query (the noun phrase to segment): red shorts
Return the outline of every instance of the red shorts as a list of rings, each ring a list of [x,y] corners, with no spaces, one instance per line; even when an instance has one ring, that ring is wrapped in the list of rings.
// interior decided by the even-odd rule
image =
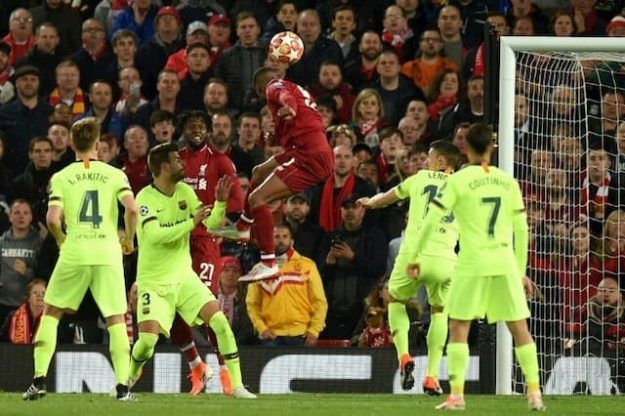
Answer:
[[[316,151],[311,151],[291,150],[279,155],[276,160],[281,163],[274,172],[276,176],[282,180],[293,194],[299,193],[307,189],[313,185],[326,180],[333,173],[334,158],[332,150],[328,147],[328,150],[323,149]]]
[[[192,259],[192,265],[193,269],[204,283],[212,292],[216,297],[219,290],[219,281],[221,258],[220,246],[214,238],[203,236],[199,236],[191,235],[190,242],[190,247]]]

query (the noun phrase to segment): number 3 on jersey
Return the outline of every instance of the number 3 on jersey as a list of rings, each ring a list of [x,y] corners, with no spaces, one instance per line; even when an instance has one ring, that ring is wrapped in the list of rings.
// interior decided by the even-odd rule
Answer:
[[[90,223],[93,229],[98,229],[102,221],[102,217],[99,212],[99,200],[98,191],[94,190],[90,190],[85,192],[79,213],[79,223]]]

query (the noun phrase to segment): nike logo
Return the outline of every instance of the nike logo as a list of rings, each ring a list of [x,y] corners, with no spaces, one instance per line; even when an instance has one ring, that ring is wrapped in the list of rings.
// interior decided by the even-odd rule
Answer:
[[[159,213],[165,210],[163,209],[157,209],[157,213]]]

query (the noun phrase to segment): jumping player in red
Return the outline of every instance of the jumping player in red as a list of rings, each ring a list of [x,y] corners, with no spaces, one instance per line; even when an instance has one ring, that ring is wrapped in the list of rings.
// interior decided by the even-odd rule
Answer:
[[[254,73],[254,84],[258,94],[266,98],[267,105],[274,119],[276,135],[284,152],[277,154],[253,169],[250,187],[243,212],[235,226],[215,230],[212,234],[232,239],[248,239],[250,226],[261,250],[261,261],[253,267],[247,275],[241,277],[239,281],[256,281],[274,277],[278,271],[275,256],[273,238],[274,221],[268,203],[301,192],[330,176],[333,168],[333,157],[316,104],[308,92],[297,84],[277,78],[276,70],[268,68],[261,68]]]
[[[227,205],[227,213],[242,212],[244,196],[240,187],[232,161],[226,155],[213,151],[207,144],[208,133],[211,121],[206,113],[198,111],[184,111],[178,118],[178,129],[182,134],[182,141],[185,145],[179,153],[185,167],[185,175],[184,182],[191,186],[204,205],[211,207],[215,201],[215,187],[219,178],[225,175],[231,177],[233,185]],[[192,231],[190,242],[193,269],[213,293],[217,297],[219,286],[220,260],[221,256],[219,240],[210,234],[204,226],[200,224]],[[210,371],[202,361],[192,339],[191,328],[177,315],[171,330],[171,339],[183,353],[189,364],[191,371],[189,377],[192,384],[191,394],[195,395],[203,389],[207,378],[206,372]],[[232,391],[229,375],[222,357],[219,353],[216,337],[212,329],[207,328],[207,333],[220,364],[220,379],[224,394],[231,395]]]

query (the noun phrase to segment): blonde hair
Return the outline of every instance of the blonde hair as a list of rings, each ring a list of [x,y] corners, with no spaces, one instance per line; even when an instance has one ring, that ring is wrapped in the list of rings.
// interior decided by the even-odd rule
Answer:
[[[361,103],[365,100],[373,97],[377,100],[379,108],[378,114],[378,118],[381,119],[384,117],[384,111],[383,106],[382,99],[379,93],[374,89],[370,88],[366,88],[361,90],[355,99],[352,108],[352,121],[357,123],[360,118],[359,110],[358,109]]]
[[[76,151],[81,152],[91,151],[98,139],[99,141],[101,128],[97,118],[93,117],[86,117],[74,123],[71,128],[70,133],[70,137],[75,146]]]

